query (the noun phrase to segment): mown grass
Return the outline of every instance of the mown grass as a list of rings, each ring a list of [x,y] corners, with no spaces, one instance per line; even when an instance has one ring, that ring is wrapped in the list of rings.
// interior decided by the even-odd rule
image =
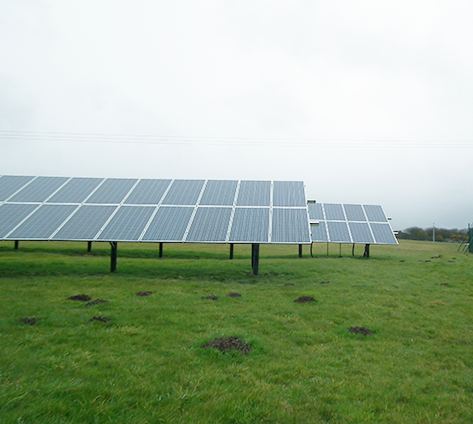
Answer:
[[[89,255],[83,243],[21,243],[17,252],[11,243],[0,242],[0,423],[411,423],[473,423],[473,257],[456,252],[457,245],[450,244],[402,241],[399,247],[372,246],[370,260],[362,259],[363,247],[357,247],[356,256],[351,257],[351,246],[343,246],[341,259],[338,246],[331,246],[328,258],[325,245],[314,245],[314,258],[310,257],[308,247],[304,247],[304,258],[297,258],[297,246],[261,246],[260,276],[251,275],[251,247],[235,245],[235,260],[228,260],[228,246],[198,245],[165,245],[164,258],[158,260],[156,245],[119,244],[118,271],[109,274],[109,245],[97,243]],[[199,348],[202,344],[217,337],[237,336],[253,347],[249,356]],[[67,300],[70,296],[83,293],[110,302],[88,307],[84,303]],[[376,332],[368,337],[347,332],[351,326],[363,326]],[[293,301],[301,296],[313,296],[318,302],[299,304]],[[17,321],[26,317],[39,319],[33,327]],[[89,322],[94,315],[111,318],[111,322]],[[141,290],[153,291],[147,298],[135,296]],[[218,301],[201,300],[208,295],[219,295]],[[226,297],[229,292],[240,292],[241,298]]]

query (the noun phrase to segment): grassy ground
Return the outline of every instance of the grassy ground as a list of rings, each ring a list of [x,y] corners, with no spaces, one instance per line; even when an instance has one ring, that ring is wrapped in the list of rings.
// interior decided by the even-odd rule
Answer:
[[[358,246],[352,258],[350,246],[343,246],[341,259],[338,246],[330,246],[328,258],[326,245],[314,245],[314,259],[305,245],[303,258],[298,258],[297,246],[261,246],[260,276],[251,275],[251,246],[235,246],[235,260],[228,260],[229,246],[199,245],[164,245],[164,258],[158,260],[156,245],[119,244],[118,272],[110,274],[109,245],[95,243],[93,252],[87,255],[85,243],[20,243],[20,250],[13,250],[13,243],[0,242],[0,423],[357,423],[473,423],[473,256],[458,253],[456,244],[402,241],[400,246],[372,246],[370,260],[362,259],[363,246]],[[237,336],[253,348],[248,356],[199,347],[214,338]],[[91,306],[67,298],[81,293],[110,302]],[[363,326],[376,333],[366,336],[347,332],[352,326]],[[301,296],[313,296],[318,302],[300,304],[293,301]],[[89,322],[94,315],[110,318],[110,322]],[[39,319],[34,326],[17,321],[23,318]],[[143,290],[154,292],[150,297],[137,297],[136,293]],[[220,296],[218,301],[201,300],[208,295]],[[240,292],[241,298],[226,297],[229,292]]]

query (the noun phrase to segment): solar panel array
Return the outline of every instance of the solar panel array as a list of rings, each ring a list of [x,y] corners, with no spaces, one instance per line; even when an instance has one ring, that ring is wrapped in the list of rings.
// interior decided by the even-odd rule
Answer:
[[[376,244],[397,245],[398,243],[396,238],[381,206],[376,205],[318,203],[313,203],[309,202],[308,206],[311,225],[311,237],[313,242],[342,243],[367,244]]]
[[[0,240],[44,240],[89,241],[232,243],[260,243],[305,244],[311,243],[308,213],[303,182],[281,181],[194,180],[148,179],[39,177],[17,176],[0,176]]]

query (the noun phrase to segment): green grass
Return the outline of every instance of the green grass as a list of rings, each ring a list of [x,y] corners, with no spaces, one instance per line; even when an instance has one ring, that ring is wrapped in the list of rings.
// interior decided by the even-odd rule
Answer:
[[[201,245],[164,245],[164,257],[158,260],[156,245],[119,244],[117,273],[110,274],[110,246],[97,243],[88,255],[85,243],[22,243],[16,252],[12,243],[0,242],[0,423],[319,423],[472,423],[473,415],[473,256],[458,253],[455,244],[402,241],[400,246],[371,246],[371,259],[362,259],[363,246],[357,246],[355,258],[351,256],[351,246],[343,246],[341,259],[338,246],[331,246],[328,257],[326,245],[314,245],[314,259],[305,245],[303,258],[298,258],[298,246],[261,246],[260,275],[251,275],[251,246],[235,246],[235,260],[228,260],[229,246]],[[202,344],[217,337],[237,336],[253,347],[249,356],[199,348]],[[89,307],[66,298],[83,293],[110,302]],[[368,337],[347,332],[351,326],[363,326],[376,332]],[[300,296],[313,296],[318,302],[302,304],[293,303]],[[111,318],[109,323],[89,322],[94,315]],[[17,321],[26,317],[39,319],[33,327]],[[136,293],[145,289],[154,295],[139,298]],[[218,301],[201,300],[208,295],[219,295]],[[240,292],[241,298],[226,297],[229,292]]]

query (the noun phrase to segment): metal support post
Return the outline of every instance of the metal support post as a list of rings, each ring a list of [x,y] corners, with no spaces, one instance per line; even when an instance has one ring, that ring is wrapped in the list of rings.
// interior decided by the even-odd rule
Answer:
[[[17,239],[14,243],[14,249],[17,250],[19,249],[19,242]]]
[[[299,258],[302,258],[302,244],[299,244]]]
[[[352,248],[352,256],[355,256],[355,251],[354,253],[355,247],[355,243],[353,243]]]
[[[365,249],[363,257],[368,258],[369,258],[370,254],[370,246],[371,245],[367,244],[365,245]]]
[[[230,254],[229,259],[232,260],[234,255],[234,245],[232,242],[230,245]]]
[[[260,245],[255,243],[256,244],[252,244],[252,265],[253,273],[254,275],[258,275],[259,269],[259,249]]]
[[[117,267],[117,242],[110,242],[111,248],[111,272],[115,272]]]
[[[87,252],[91,252],[92,250],[92,242],[90,241],[88,241],[88,245]]]
[[[163,244],[161,241],[159,244],[159,258],[162,258],[163,256]]]

